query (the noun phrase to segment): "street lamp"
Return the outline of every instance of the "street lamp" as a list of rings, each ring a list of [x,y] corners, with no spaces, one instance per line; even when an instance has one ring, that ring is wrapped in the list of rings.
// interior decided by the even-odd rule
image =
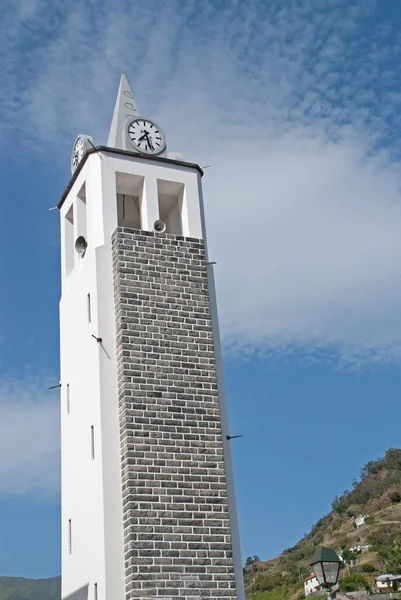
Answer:
[[[317,578],[320,585],[328,588],[330,598],[331,589],[337,582],[339,573],[340,563],[340,559],[334,550],[326,547],[316,549],[311,561],[311,566]]]

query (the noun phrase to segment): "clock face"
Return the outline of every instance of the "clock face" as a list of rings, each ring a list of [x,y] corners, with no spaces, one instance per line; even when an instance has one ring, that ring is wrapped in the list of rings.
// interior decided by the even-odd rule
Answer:
[[[75,140],[72,152],[71,159],[71,171],[73,175],[79,165],[86,155],[91,149],[91,147],[94,148],[92,137],[88,135],[84,134],[79,134]]]
[[[144,154],[157,154],[163,151],[166,143],[164,134],[158,125],[154,122],[140,117],[133,120],[128,124],[127,133],[130,143],[135,149]]]
[[[81,160],[82,160],[84,152],[84,141],[82,137],[78,137],[75,143],[73,148],[71,162],[72,170],[74,171],[77,167]]]

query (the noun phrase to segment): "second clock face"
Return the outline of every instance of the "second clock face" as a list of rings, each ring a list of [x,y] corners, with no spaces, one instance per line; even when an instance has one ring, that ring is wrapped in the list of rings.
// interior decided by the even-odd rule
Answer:
[[[72,164],[72,170],[75,170],[78,166],[83,157],[84,151],[84,141],[82,137],[78,137],[74,145],[71,162]]]
[[[146,154],[157,154],[163,151],[165,144],[165,138],[164,134],[157,124],[148,119],[138,118],[130,122],[127,129],[127,132],[131,145],[140,152]]]

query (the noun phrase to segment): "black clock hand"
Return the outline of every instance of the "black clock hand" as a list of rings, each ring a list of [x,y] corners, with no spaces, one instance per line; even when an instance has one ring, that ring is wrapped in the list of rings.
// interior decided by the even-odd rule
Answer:
[[[149,146],[150,150],[154,150],[154,148],[151,139],[149,137],[149,132],[145,130],[144,135],[145,138],[146,136],[146,140]]]

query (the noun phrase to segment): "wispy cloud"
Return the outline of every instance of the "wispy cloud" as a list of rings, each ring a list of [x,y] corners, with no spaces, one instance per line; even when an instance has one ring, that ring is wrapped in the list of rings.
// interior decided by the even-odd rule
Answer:
[[[387,127],[390,114],[396,119],[398,70],[394,63],[401,52],[396,23],[389,20],[372,27],[380,14],[376,0],[352,3],[336,0],[323,3],[310,0],[301,3],[294,0],[269,2],[234,0],[218,7],[210,0],[202,2],[171,0],[97,2],[96,6],[74,0],[68,3],[39,0],[21,0],[12,4],[5,21],[3,46],[7,70],[1,98],[7,105],[11,88],[16,95],[23,115],[30,116],[31,134],[55,140],[60,133],[72,137],[74,132],[86,127],[104,139],[111,111],[120,70],[126,69],[144,109],[167,115],[173,124],[184,106],[193,117],[203,118],[208,112],[216,116],[225,134],[247,110],[248,128],[262,118],[270,134],[302,124],[323,124],[328,130],[335,125],[347,123]],[[3,121],[18,125],[21,116],[9,105]],[[181,129],[174,128],[170,134],[177,136]],[[191,125],[183,120],[184,131]],[[382,107],[387,98],[385,115]]]
[[[58,500],[60,488],[60,443],[59,404],[56,396],[46,391],[46,382],[37,380],[3,379],[0,383],[0,497],[28,495],[39,500]]]
[[[287,350],[294,346],[301,347],[329,348],[347,360],[387,360],[401,352],[401,283],[400,238],[401,210],[398,173],[395,168],[386,166],[377,158],[366,158],[364,145],[347,142],[330,143],[290,135],[271,145],[262,155],[253,151],[245,158],[247,174],[243,178],[241,148],[232,159],[217,160],[206,176],[206,189],[215,190],[215,203],[208,202],[209,225],[212,239],[213,258],[217,258],[218,291],[226,341],[233,348],[254,347]]]
[[[38,137],[68,171],[68,153],[77,131],[92,134],[97,143],[106,141],[120,70],[126,70],[141,110],[165,126],[170,150],[182,151],[191,161],[213,164],[205,177],[205,194],[211,250],[218,263],[217,273],[221,315],[226,342],[240,351],[270,348],[284,350],[292,347],[327,348],[350,362],[390,360],[400,355],[401,329],[400,233],[401,228],[399,163],[401,120],[399,13],[390,16],[377,1],[314,0],[232,1],[225,3],[168,0],[93,2],[50,2],[46,0],[23,0],[10,4],[0,51],[8,57],[1,94],[4,140],[19,139],[31,149]]]

